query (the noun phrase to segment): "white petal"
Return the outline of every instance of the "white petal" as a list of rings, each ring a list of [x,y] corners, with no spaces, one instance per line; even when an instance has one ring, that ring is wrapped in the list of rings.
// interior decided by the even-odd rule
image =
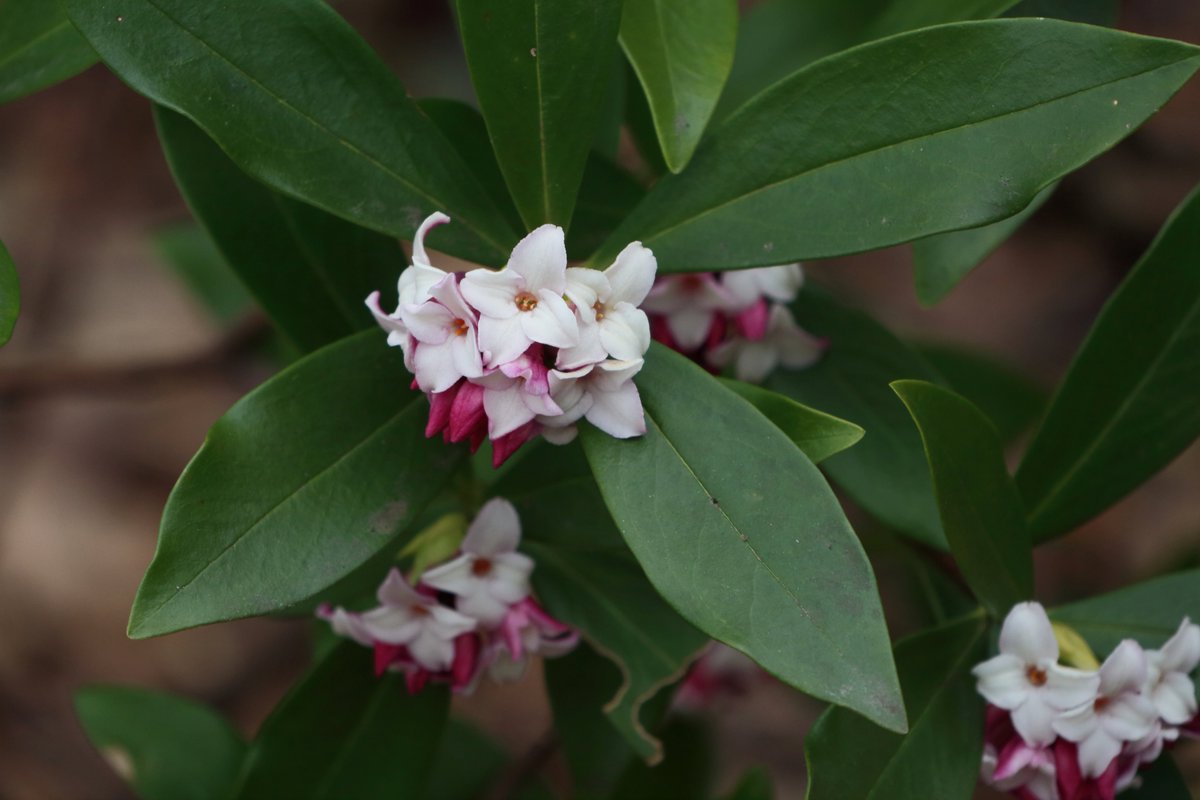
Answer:
[[[615,359],[638,359],[644,356],[649,347],[651,337],[648,318],[644,312],[628,303],[623,302],[607,309],[603,320],[599,321],[599,337],[605,351]]]
[[[522,321],[523,314],[506,319],[484,316],[480,320],[478,326],[478,345],[487,357],[486,365],[491,368],[512,361],[526,351],[533,342],[525,333]]]
[[[578,430],[576,426],[571,424],[561,427],[544,426],[542,432],[542,437],[551,444],[560,446],[568,444],[574,440],[577,436]]]
[[[482,354],[478,345],[475,331],[471,329],[464,334],[456,336],[448,345],[456,372],[466,378],[476,378],[482,376],[483,372]]]
[[[604,360],[608,355],[601,341],[600,328],[599,323],[581,321],[579,328],[579,342],[575,347],[561,348],[556,359],[556,368],[563,370],[572,370]]]
[[[1070,711],[1057,715],[1052,722],[1054,730],[1061,736],[1069,741],[1080,742],[1092,735],[1100,728],[1100,721],[1095,712],[1092,704],[1086,704]]]
[[[578,321],[559,294],[544,289],[538,292],[538,304],[532,311],[519,313],[523,331],[530,340],[555,347],[570,347],[579,343]]]
[[[434,212],[422,222],[414,236],[412,260],[415,265],[431,265],[424,244],[424,240],[429,231],[436,226],[451,222],[450,218],[442,212]]]
[[[1157,721],[1157,710],[1148,698],[1135,694],[1127,694],[1110,701],[1098,715],[1102,726],[1108,734],[1122,741],[1138,741],[1152,732]]]
[[[1080,742],[1078,748],[1078,760],[1084,778],[1095,778],[1102,774],[1120,753],[1121,749],[1121,743],[1107,734],[1103,729],[1098,729],[1090,736]]]
[[[601,430],[616,438],[629,438],[643,435],[646,431],[646,426],[643,409],[635,383],[631,380],[615,391],[596,391],[591,393],[593,400],[592,406],[585,415],[587,420]]]
[[[407,606],[413,603],[425,603],[426,601],[408,582],[398,568],[393,567],[379,587],[376,594],[380,605],[398,607]]]
[[[1016,655],[1027,664],[1036,665],[1046,661],[1057,661],[1059,651],[1052,627],[1043,607],[1037,602],[1024,602],[1016,605],[1011,609],[1003,624],[999,641],[1000,652]]]
[[[483,316],[504,319],[512,317],[519,313],[515,301],[516,296],[525,289],[524,282],[520,276],[508,270],[493,271],[479,268],[466,272],[459,285],[459,290],[467,302]]]
[[[484,398],[484,409],[488,418],[489,438],[494,440],[517,429],[534,418],[536,414],[528,408],[523,397],[525,393],[518,388],[515,383],[512,387],[504,390],[497,390],[485,387]]]
[[[365,646],[371,646],[375,643],[362,622],[360,615],[349,612],[339,607],[326,614],[321,615],[329,622],[334,633],[340,636],[350,638]]]
[[[475,629],[476,625],[474,620],[447,607],[435,604],[430,606],[429,626],[437,631],[439,636],[447,639],[451,639]]]
[[[753,342],[749,341],[742,341],[734,367],[735,375],[738,379],[750,383],[760,383],[775,369],[779,361],[779,353],[768,341]]]
[[[476,620],[482,627],[489,628],[494,627],[500,623],[508,609],[508,604],[489,593],[485,587],[481,587],[481,591],[460,597],[456,605],[457,609],[463,614]]]
[[[1096,699],[1099,685],[1099,673],[1084,671],[1052,664],[1046,671],[1046,684],[1039,688],[1037,693],[1042,696],[1048,705],[1060,711],[1067,711],[1086,703],[1090,704]]]
[[[501,554],[514,552],[519,544],[521,533],[519,517],[515,508],[507,499],[497,497],[490,500],[482,507],[469,527],[461,547],[465,552],[491,558]]]
[[[493,570],[487,577],[488,590],[496,597],[510,604],[516,603],[528,595],[530,590],[529,579],[535,565],[533,559],[524,554],[516,552],[498,554],[492,561]]]
[[[378,325],[390,334],[394,333],[407,336],[407,330],[401,321],[386,314],[380,307],[381,294],[377,291],[370,294],[364,303],[371,312]],[[393,343],[389,336],[389,344]]]
[[[1173,671],[1185,673],[1192,673],[1200,663],[1200,627],[1191,623],[1189,619],[1185,617],[1176,633],[1160,648],[1161,660],[1161,668],[1165,671]]]
[[[413,357],[414,371],[419,388],[425,392],[439,393],[448,390],[463,377],[463,373],[458,369],[454,355],[454,340],[441,344],[423,344],[417,348]]]
[[[1159,684],[1153,690],[1151,698],[1163,720],[1171,725],[1183,725],[1198,713],[1194,686],[1190,678],[1180,672],[1169,672],[1164,674]]]
[[[400,311],[401,319],[409,331],[419,342],[436,345],[444,342],[449,338],[455,317],[447,308],[436,302],[427,302],[419,305],[403,307]]]
[[[612,392],[620,390],[638,374],[644,365],[644,360],[640,358],[625,360],[609,360],[603,361],[596,365],[587,381],[598,391],[605,392]]]
[[[972,671],[977,679],[977,690],[989,703],[1005,710],[1012,710],[1024,702],[1031,689],[1026,674],[1027,666],[1018,656],[1002,653],[975,666]]]
[[[705,342],[714,319],[714,313],[710,310],[696,307],[683,309],[672,314],[667,317],[667,326],[679,347],[686,351],[696,350]]]
[[[1039,693],[1035,692],[1029,694],[1021,705],[1011,712],[1011,718],[1015,729],[1026,742],[1035,745],[1047,745],[1056,737],[1051,725],[1057,713],[1042,701]]]
[[[612,293],[608,280],[603,273],[594,269],[578,267],[573,267],[566,270],[566,287],[564,293],[578,308],[579,312],[584,319],[590,321],[594,318],[594,306],[602,298],[606,298]]]
[[[635,241],[629,244],[623,249],[614,262],[604,273],[611,287],[610,303],[627,302],[636,307],[642,304],[653,285],[657,267],[656,259],[652,251]]]
[[[424,263],[415,263],[402,272],[398,280],[398,301],[400,306],[418,304],[427,300],[433,287],[445,279],[448,273]]]
[[[1098,693],[1107,698],[1114,698],[1123,693],[1140,689],[1147,681],[1147,663],[1145,653],[1138,643],[1130,639],[1125,639],[1118,645],[1104,662],[1099,671],[1100,682]]]
[[[374,641],[390,644],[406,644],[420,632],[422,626],[420,620],[412,614],[408,606],[400,607],[383,606],[366,612],[360,617],[363,628]]]
[[[408,645],[409,651],[415,662],[431,672],[440,672],[448,669],[452,663],[454,650],[454,645],[452,641],[440,637],[432,629],[425,627]]]
[[[454,559],[427,570],[421,575],[421,582],[436,589],[460,595],[474,591],[476,582],[472,570],[475,559],[470,553],[463,553]]]
[[[536,293],[543,288],[561,296],[565,290],[567,258],[563,228],[550,224],[541,226],[530,233],[517,244],[510,257],[507,267],[523,277],[529,290]]]
[[[789,368],[797,369],[810,366],[819,360],[825,348],[821,341],[801,329],[795,322],[789,310],[780,304],[771,309],[768,325],[767,338],[775,348],[782,363]]]

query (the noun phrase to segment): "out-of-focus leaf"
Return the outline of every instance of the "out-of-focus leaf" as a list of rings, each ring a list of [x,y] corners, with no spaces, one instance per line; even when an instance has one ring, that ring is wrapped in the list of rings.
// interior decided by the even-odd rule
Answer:
[[[906,380],[893,383],[892,388],[909,409],[923,439],[944,532],[953,556],[974,594],[999,619],[1013,606],[1030,598],[1033,580],[1032,551],[1021,499],[1004,463],[1001,441],[994,427],[976,407],[952,391],[923,381]]]
[[[1049,614],[1054,621],[1067,624],[1081,634],[1098,654],[1108,654],[1122,639],[1133,638],[1146,647],[1157,648],[1175,633],[1184,617],[1200,621],[1200,570],[1189,570],[1154,579],[1053,609]]]
[[[474,84],[500,168],[527,229],[544,223],[569,224],[602,104],[596,101],[604,94],[611,72],[621,15],[621,0],[457,0],[458,20]]]
[[[391,543],[447,484],[464,451],[423,437],[428,405],[419,393],[407,389],[412,377],[404,370],[398,352],[386,346],[381,333],[367,332],[330,346],[299,361],[240,400],[214,426],[167,501],[157,551],[134,600],[129,634],[138,639],[207,623],[278,611],[327,587]]]
[[[217,320],[229,321],[246,312],[253,304],[253,299],[237,275],[227,264],[210,236],[200,227],[191,223],[172,225],[156,232],[154,236],[155,245],[166,261]]]
[[[1090,24],[1111,26],[1116,24],[1120,9],[1120,0],[1025,0],[1017,3],[1008,11],[1007,16],[1018,17],[1048,17]]]
[[[798,403],[786,396],[762,387],[735,380],[721,379],[722,384],[752,404],[792,440],[814,464],[818,463],[854,445],[863,437],[864,431],[860,426]]]
[[[172,695],[129,687],[93,686],[79,690],[74,697],[77,714],[92,743],[131,785],[143,800],[222,800],[227,797],[243,761],[247,746],[225,720],[206,707]]]
[[[449,690],[435,684],[412,696],[404,689],[402,677],[394,672],[375,678],[372,650],[346,640],[325,657],[288,695],[265,722],[251,746],[231,798],[242,800],[276,797],[292,800],[333,800],[374,797],[423,797],[434,764],[449,708]]]
[[[1046,393],[1012,368],[985,355],[959,347],[940,344],[919,344],[918,351],[956,391],[977,406],[995,424],[1003,441],[1011,441],[1026,431],[1041,414],[1047,402]]]
[[[921,440],[902,404],[888,386],[893,380],[911,378],[937,382],[940,377],[924,359],[867,315],[842,306],[813,291],[804,290],[794,305],[795,317],[803,328],[830,341],[820,363],[805,370],[776,370],[765,384],[768,388],[863,427],[866,435],[853,447],[826,460],[821,467],[862,508],[891,527],[923,543],[941,549],[946,548]]]
[[[422,800],[476,800],[484,795],[508,760],[507,755],[499,745],[470,725],[452,717],[448,721],[430,774],[428,788]]]
[[[631,762],[611,795],[613,800],[630,800],[634,798],[702,798],[708,796],[713,771],[714,755],[709,732],[699,719],[680,716],[670,719],[662,733],[665,758],[654,766],[641,761]]]
[[[620,42],[646,94],[665,161],[672,172],[680,172],[688,162],[714,109],[733,61],[738,19],[737,0],[637,0],[625,3],[620,32]]]
[[[97,61],[97,55],[73,26],[57,2],[50,0],[0,0],[0,105],[50,86],[78,74]]]
[[[1139,773],[1141,785],[1121,794],[1122,800],[1191,800],[1194,796],[1186,780],[1172,756],[1164,753],[1151,765]]]
[[[5,246],[0,241],[0,346],[4,345],[11,339],[16,323],[20,308],[20,292],[19,281],[14,263]]]
[[[1051,184],[1036,195],[1029,205],[1015,215],[986,226],[941,234],[913,243],[913,265],[917,297],[924,306],[932,306],[940,301],[972,270],[981,263],[1025,223],[1049,198],[1058,184]]]
[[[685,172],[663,178],[601,249],[602,261],[636,238],[656,253],[660,272],[677,272],[752,267],[859,252],[998,221],[1019,212],[1047,185],[1113,146],[1162,106],[1200,66],[1200,47],[1055,20],[1014,19],[949,24],[891,37],[815,63],[759,94],[705,138]]]
[[[589,426],[580,431],[585,451],[610,513],[653,585],[683,616],[709,635],[741,651],[790,685],[824,700],[845,705],[891,729],[904,730],[905,722],[874,577],[866,557],[838,502],[818,470],[783,433],[749,404],[685,358],[655,343],[638,378],[648,431],[640,438],[619,441]]]
[[[572,224],[566,239],[568,252],[574,258],[594,252],[644,196],[645,191],[635,179],[622,169],[600,155],[593,153],[588,160],[583,178]]]
[[[906,737],[886,731],[841,708],[833,707],[825,712],[804,740],[809,773],[807,800],[918,800],[968,797],[978,777],[984,724],[983,703],[976,695],[970,669],[983,653],[987,625],[981,614],[907,639],[896,645],[896,657],[911,725]]]
[[[754,768],[745,774],[732,794],[728,795],[724,800],[772,800],[775,795],[770,776],[764,769]]]
[[[398,237],[411,238],[419,223],[433,211],[444,211],[455,220],[431,234],[430,245],[477,262],[503,264],[517,237],[462,159],[430,120],[417,109],[393,74],[348,24],[322,0],[205,0],[64,0],[70,18],[113,71],[139,93],[190,118],[212,137],[241,169],[275,189],[358,224]]]
[[[1044,540],[1069,531],[1111,505],[1157,472],[1200,435],[1200,263],[1200,193],[1198,189],[1179,207],[1141,260],[1107,303],[1074,360],[1020,466],[1015,479],[1025,499],[1035,540]]]

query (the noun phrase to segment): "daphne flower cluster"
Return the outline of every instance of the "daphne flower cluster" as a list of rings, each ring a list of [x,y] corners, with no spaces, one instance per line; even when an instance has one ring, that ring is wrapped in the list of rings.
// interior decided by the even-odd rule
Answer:
[[[818,360],[825,344],[799,328],[786,304],[795,299],[803,283],[803,272],[799,263],[721,273],[698,273],[664,276],[658,280],[643,305],[649,313],[653,338],[718,372],[732,364],[735,376],[741,380],[758,383],[779,365],[794,368],[806,367]]]
[[[1058,641],[1041,605],[1032,602],[1015,605],[1005,620],[999,640],[999,655],[974,667],[978,692],[989,702],[982,773],[984,782],[1024,800],[1111,800],[1116,793],[1136,784],[1138,770],[1158,757],[1166,745],[1197,724],[1197,702],[1190,674],[1200,663],[1200,628],[1185,618],[1174,636],[1159,650],[1144,650],[1133,640],[1123,640],[1096,671],[1060,666]]]
[[[390,670],[404,673],[409,692],[419,692],[430,680],[450,684],[455,692],[470,693],[485,671],[498,682],[521,676],[531,656],[552,657],[566,653],[578,643],[578,633],[552,617],[531,596],[529,579],[535,565],[531,558],[517,551],[521,533],[518,514],[509,501],[497,497],[485,504],[469,527],[457,557],[425,571],[414,587],[394,567],[377,591],[378,607],[359,613],[325,605],[318,609],[318,616],[330,622],[334,632],[374,649],[376,675]]]
[[[526,441],[541,433],[552,442],[564,444],[574,438],[577,420],[584,418],[613,437],[628,438],[645,434],[644,414],[634,380],[650,342],[649,320],[639,307],[653,284],[657,264],[652,252],[637,242],[629,244],[605,271],[568,267],[563,229],[552,225],[540,226],[516,245],[505,268],[495,271],[477,267],[464,273],[448,273],[431,265],[423,241],[430,229],[450,219],[436,212],[422,223],[413,242],[412,264],[399,277],[399,305],[393,314],[383,312],[378,291],[365,301],[380,325],[389,332],[389,344],[402,348],[407,368],[415,374],[415,386],[428,395],[431,407],[426,436],[440,434],[449,442],[469,441],[473,451],[486,439],[492,440],[494,465],[498,466]]]

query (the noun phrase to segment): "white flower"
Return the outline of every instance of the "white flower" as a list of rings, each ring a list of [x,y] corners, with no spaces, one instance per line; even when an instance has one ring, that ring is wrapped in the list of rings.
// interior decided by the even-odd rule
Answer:
[[[434,588],[457,595],[456,607],[459,612],[475,619],[485,628],[493,628],[500,624],[510,606],[525,598],[530,592],[529,577],[534,567],[533,559],[515,551],[521,536],[519,517],[511,503],[501,498],[494,498],[484,505],[471,524],[461,546],[462,554],[448,562],[425,572],[421,581]]]
[[[601,430],[617,438],[629,438],[642,435],[646,432],[645,418],[639,394],[633,378],[641,369],[644,363],[641,358],[632,360],[607,360],[570,371],[554,370],[550,372],[551,395],[562,411],[558,415],[538,418],[548,433],[553,429],[563,429],[584,418]],[[552,433],[546,437],[557,443],[569,440],[569,436],[554,437]]]
[[[563,229],[553,225],[543,225],[529,234],[515,247],[505,268],[495,272],[483,269],[471,270],[464,277],[460,286],[464,297],[481,315],[478,328],[480,346],[487,356],[487,367],[494,367],[512,360],[528,349],[535,342],[560,348],[576,345],[579,339],[577,320],[563,298],[566,284],[566,252]]]
[[[483,405],[488,423],[488,437],[494,441],[530,422],[540,415],[556,416],[562,413],[562,409],[551,396],[548,372],[542,361],[541,345],[532,345],[525,353],[474,380],[476,384],[483,387]]]
[[[552,617],[531,597],[526,597],[509,608],[501,621],[497,636],[490,641],[486,659],[489,663],[489,675],[499,683],[519,679],[524,672],[531,656],[555,657],[565,654],[575,647],[579,640],[578,633],[565,624]]]
[[[1055,737],[1052,723],[1057,713],[1094,701],[1100,680],[1097,674],[1060,666],[1056,663],[1059,650],[1050,622],[1042,606],[1034,601],[1015,605],[1003,623],[999,644],[1000,654],[976,666],[972,672],[977,678],[977,690],[991,704],[1010,712],[1014,727],[1025,741],[1034,745],[1048,745]]]
[[[609,356],[620,360],[641,358],[649,347],[650,339],[649,321],[644,311],[639,308],[653,285],[656,271],[656,260],[652,252],[639,242],[633,242],[624,248],[612,265],[603,272],[585,268],[568,268],[565,295],[574,303],[581,322],[579,345],[560,350],[556,364],[559,369],[570,369],[603,360]]]
[[[787,307],[775,304],[770,310],[765,334],[761,339],[753,340],[737,336],[713,348],[708,355],[714,367],[723,368],[733,362],[735,376],[740,380],[755,383],[761,382],[780,364],[790,368],[801,368],[816,363],[824,349],[822,342],[804,331],[798,326]]]
[[[731,311],[736,303],[729,293],[715,278],[712,273],[696,273],[683,275],[669,275],[662,278],[656,283],[641,305],[647,312],[664,315],[667,328],[676,345],[684,352],[694,351],[703,345],[722,312]]]
[[[1154,704],[1139,693],[1147,678],[1147,657],[1137,642],[1128,639],[1121,642],[1100,667],[1098,693],[1095,700],[1062,714],[1053,721],[1053,728],[1062,737],[1078,744],[1078,759],[1083,776],[1088,779],[1100,776],[1121,752],[1124,743],[1137,741],[1151,733],[1157,718]]]
[[[804,272],[798,263],[778,266],[729,271],[723,274],[723,284],[733,302],[732,310],[739,311],[752,305],[763,297],[779,303],[790,303],[796,297],[804,283]]]
[[[462,378],[475,378],[483,375],[483,364],[476,337],[475,315],[460,294],[454,275],[448,274],[429,290],[429,299],[422,303],[401,306],[400,316],[409,333],[419,343],[412,356],[415,376],[422,391],[435,393],[444,392]]]
[[[1200,626],[1193,624],[1185,617],[1176,633],[1158,650],[1151,650],[1146,653],[1149,670],[1145,691],[1164,721],[1172,725],[1182,725],[1197,715],[1197,704],[1194,684],[1189,676],[1200,663]]]

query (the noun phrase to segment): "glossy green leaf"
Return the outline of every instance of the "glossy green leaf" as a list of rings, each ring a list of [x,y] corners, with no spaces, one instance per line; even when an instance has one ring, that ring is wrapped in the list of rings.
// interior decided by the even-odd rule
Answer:
[[[449,689],[434,685],[410,696],[399,674],[374,675],[372,650],[347,640],[337,647],[307,674],[265,721],[250,749],[231,799],[242,800],[276,797],[292,800],[337,800],[350,797],[422,797],[437,753],[449,706]]]
[[[168,499],[156,553],[133,603],[129,634],[139,639],[207,623],[277,611],[330,585],[395,540],[449,480],[463,450],[423,437],[429,404],[408,386],[411,380],[396,349],[387,347],[380,332],[366,332],[325,348],[297,362],[243,398],[215,424]]]
[[[11,339],[17,320],[20,308],[20,289],[18,276],[12,259],[4,245],[0,241],[0,346],[4,345]]]
[[[1053,609],[1050,614],[1053,620],[1067,624],[1081,634],[1101,657],[1111,651],[1123,638],[1134,638],[1146,647],[1159,647],[1176,631],[1185,616],[1200,621],[1200,570],[1190,570],[1157,578]]]
[[[121,774],[143,800],[224,800],[239,772],[247,746],[223,718],[202,705],[168,694],[130,687],[92,686],[77,691],[74,699],[77,714],[91,742],[111,764],[120,764],[129,771]]]
[[[607,257],[635,238],[654,250],[661,272],[752,267],[863,251],[998,221],[1019,212],[1047,185],[1108,149],[1159,108],[1200,66],[1200,47],[1053,20],[1013,19],[943,25],[889,38],[816,62],[755,97],[707,137],[685,172],[662,179],[602,250]]]
[[[813,463],[820,463],[829,457],[854,445],[863,437],[864,431],[860,426],[798,403],[786,396],[762,387],[735,380],[721,379],[722,384],[752,404],[792,440]]]
[[[615,162],[618,158],[622,130],[624,123],[627,86],[625,61],[621,53],[618,51],[613,53],[612,63],[609,69],[599,117],[592,142],[593,152]]]
[[[671,718],[662,732],[665,756],[661,762],[651,765],[641,761],[632,761],[622,776],[611,796],[612,800],[629,800],[633,798],[702,798],[708,796],[712,778],[715,755],[710,733],[700,719],[680,715]]]
[[[50,0],[0,0],[0,103],[5,103],[48,87],[79,73],[97,61],[97,55],[71,24],[57,2]]]
[[[1151,765],[1138,773],[1142,784],[1121,794],[1122,800],[1192,800],[1194,796],[1188,783],[1172,756],[1164,753]]]
[[[620,30],[620,42],[646,94],[665,161],[672,173],[684,168],[698,144],[716,104],[733,62],[738,19],[737,0],[636,0],[625,3]]]
[[[582,182],[573,220],[566,238],[568,253],[574,258],[593,253],[620,224],[645,194],[645,190],[632,176],[604,157],[594,153],[588,159]],[[605,268],[608,264],[596,265]]]
[[[570,221],[583,172],[603,105],[596,100],[604,95],[610,78],[621,13],[621,0],[456,0],[459,24],[474,85],[499,165],[527,229],[549,222],[566,227]]]
[[[430,245],[483,263],[503,263],[517,237],[463,161],[430,120],[416,108],[392,73],[361,39],[323,0],[208,0],[200,4],[186,0],[64,0],[71,19],[113,71],[136,91],[190,118],[212,137],[242,170],[275,189],[361,225],[407,239],[428,214],[441,209],[455,220],[430,236]]]
[[[831,708],[825,712],[804,740],[809,773],[807,800],[925,800],[932,798],[969,798],[979,773],[984,723],[984,703],[975,693],[970,669],[984,654],[986,623],[980,614],[909,638],[896,645],[896,657],[911,725],[906,737],[881,729],[842,708]]]
[[[476,800],[484,795],[508,760],[507,754],[497,743],[470,725],[453,717],[449,719],[430,773],[428,788],[422,800]]]
[[[925,360],[867,315],[841,306],[810,290],[803,291],[793,307],[800,326],[831,343],[819,363],[805,370],[777,370],[766,381],[767,388],[861,426],[865,431],[864,438],[853,447],[826,460],[821,469],[862,508],[891,527],[927,545],[941,549],[946,548],[920,436],[904,408],[889,387],[890,381],[907,378],[937,381],[939,376]]]
[[[891,385],[908,409],[921,432],[943,528],[953,556],[975,596],[999,619],[1013,606],[1031,597],[1033,585],[1032,550],[1021,499],[1004,462],[1002,444],[995,428],[977,407],[952,391],[923,381],[903,380]]]
[[[943,344],[923,344],[918,346],[918,351],[949,384],[952,388],[979,408],[997,428],[1004,442],[1011,441],[1027,430],[1040,416],[1048,400],[1045,392],[1011,367],[987,355],[956,346]]]
[[[384,304],[395,299],[395,281],[407,264],[396,241],[274,192],[241,172],[202,130],[182,116],[159,106],[155,114],[160,138],[175,179],[191,209],[217,245],[218,249],[285,335],[300,348],[309,351],[375,325],[362,300],[376,288],[385,291]]]
[[[539,564],[532,581],[539,598],[552,614],[579,629],[591,645],[617,665],[622,679],[605,700],[608,717],[636,754],[653,761],[660,753],[658,741],[647,731],[641,708],[665,686],[677,680],[708,640],[660,597],[626,547],[590,477],[564,458],[580,458],[576,447],[566,449],[546,448],[528,458],[493,488],[497,495],[510,498],[518,507],[524,532],[523,547]],[[534,491],[521,491],[521,486],[537,486]]]
[[[772,800],[775,795],[770,775],[763,769],[755,768],[745,774],[733,792],[724,799],[726,800]]]
[[[921,303],[928,307],[940,302],[961,280],[988,257],[1027,221],[1049,198],[1058,184],[1051,184],[1036,195],[1030,203],[1016,215],[985,226],[942,234],[917,241],[913,246],[913,263],[916,292]]]
[[[786,436],[749,404],[684,357],[655,344],[638,379],[648,430],[642,438],[620,441],[587,426],[581,433],[585,451],[606,503],[623,536],[656,588],[683,616],[709,635],[742,651],[785,682],[819,698],[851,708],[889,728],[902,731],[905,723],[874,576],[858,541],[823,476]]]
[[[227,322],[246,312],[253,306],[254,300],[237,275],[225,261],[212,239],[203,229],[192,223],[171,225],[154,233],[154,244],[167,263],[213,316],[219,321]]]
[[[637,80],[631,67],[626,66],[628,91],[626,93],[625,120],[627,129],[639,155],[644,163],[640,165],[639,175],[648,178],[650,182],[669,172],[661,148],[658,143],[652,112],[644,92],[637,89]]]
[[[1200,189],[1182,203],[1128,277],[1109,300],[1077,354],[1015,476],[1026,502],[1035,539],[1043,540],[1067,532],[1111,505],[1167,464],[1200,435],[1200,268]]]

